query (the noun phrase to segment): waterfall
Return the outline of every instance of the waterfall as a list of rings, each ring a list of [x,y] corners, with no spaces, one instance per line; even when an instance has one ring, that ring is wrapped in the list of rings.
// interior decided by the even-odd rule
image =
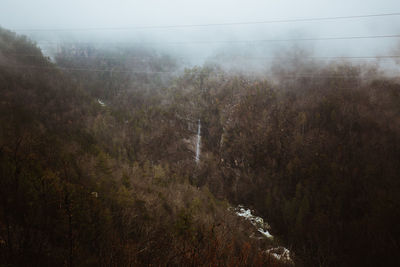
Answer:
[[[196,144],[196,155],[195,160],[197,164],[199,161],[200,153],[200,149],[201,133],[201,127],[200,118],[198,121],[197,141]]]

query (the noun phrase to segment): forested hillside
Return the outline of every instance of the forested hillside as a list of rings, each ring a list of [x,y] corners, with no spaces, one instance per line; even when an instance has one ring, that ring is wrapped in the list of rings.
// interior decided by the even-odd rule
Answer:
[[[284,246],[290,249],[292,258],[296,266],[397,266],[400,262],[400,161],[400,82],[367,65],[360,67],[347,62],[320,64],[277,62],[272,73],[251,77],[246,74],[230,73],[213,63],[181,71],[180,60],[142,47],[106,48],[74,45],[61,47],[52,59],[45,57],[37,46],[27,39],[5,30],[0,31],[0,266],[290,266],[293,262],[278,259],[267,252],[269,248]],[[251,208],[271,225],[273,240],[254,236],[251,223],[236,216],[231,207],[240,204]],[[201,151],[199,162],[195,162],[195,139],[201,123]]]
[[[0,265],[5,266],[101,266],[194,265],[199,266],[220,265],[224,266],[255,265],[283,266],[259,249],[260,242],[249,238],[251,227],[228,210],[230,204],[224,199],[216,199],[206,187],[199,188],[190,183],[195,167],[191,151],[183,144],[183,138],[189,135],[188,131],[180,130],[187,124],[175,116],[175,106],[163,92],[162,82],[154,82],[148,77],[107,76],[102,73],[79,76],[75,73],[69,73],[42,56],[41,51],[33,43],[6,30],[1,30],[0,41],[1,128],[0,143],[1,182],[0,235]],[[119,98],[106,92],[111,87],[129,90]],[[126,81],[129,77],[138,84],[148,84],[145,88]],[[162,59],[154,59],[157,64],[162,65]]]

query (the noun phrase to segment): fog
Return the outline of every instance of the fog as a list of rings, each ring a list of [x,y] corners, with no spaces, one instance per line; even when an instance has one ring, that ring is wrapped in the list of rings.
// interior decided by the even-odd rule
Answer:
[[[396,0],[377,1],[373,0],[337,0],[333,1],[321,0],[296,1],[282,0],[269,1],[255,0],[226,0],[214,1],[208,0],[198,1],[176,0],[165,1],[157,0],[136,1],[132,0],[72,0],[66,1],[44,0],[29,1],[23,0],[2,0],[0,12],[0,26],[28,36],[37,42],[44,51],[49,51],[61,43],[76,42],[109,45],[116,44],[133,45],[142,44],[162,52],[166,52],[186,58],[190,64],[201,64],[209,58],[219,59],[228,64],[228,59],[236,58],[232,65],[238,64],[238,57],[242,67],[256,67],[270,58],[286,56],[296,49],[303,51],[306,55],[316,57],[363,57],[393,55],[400,41],[399,37],[322,40],[314,40],[328,38],[394,35],[400,34],[400,16],[382,16],[312,21],[303,21],[281,22],[286,20],[396,13],[400,11],[400,2]],[[393,66],[392,59],[380,60],[386,66]],[[244,24],[250,22],[265,22],[267,21],[281,21],[272,23]],[[209,25],[209,24],[245,23],[232,25]],[[175,27],[183,24],[186,27]]]

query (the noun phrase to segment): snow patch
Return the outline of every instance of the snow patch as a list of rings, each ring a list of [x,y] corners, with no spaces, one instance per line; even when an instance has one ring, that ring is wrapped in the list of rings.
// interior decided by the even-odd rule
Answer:
[[[106,105],[102,100],[98,99],[98,103],[102,106],[105,107]]]
[[[242,217],[249,221],[253,225],[257,228],[258,232],[259,232],[264,236],[270,239],[273,239],[273,237],[269,232],[270,227],[268,223],[264,222],[263,218],[253,215],[250,209],[243,208],[245,207],[241,205],[239,205],[235,210],[236,214],[240,217]]]
[[[266,238],[272,240],[274,237],[269,233],[270,228],[269,224],[263,220],[263,218],[253,215],[251,209],[247,209],[242,205],[240,205],[236,208],[230,208],[235,212],[237,216],[242,217],[249,221],[252,225],[256,227],[257,231],[262,234],[262,237],[255,237],[252,233],[251,237],[253,238],[262,239]],[[290,252],[286,247],[278,246],[280,247],[271,248],[265,251],[265,253],[277,259],[278,260],[291,265],[294,265],[294,263],[290,256]]]
[[[259,228],[258,231],[266,237],[270,239],[273,239],[273,237],[269,232],[268,230],[265,230],[261,228]]]
[[[290,252],[287,248],[283,247],[277,247],[275,248],[271,248],[265,251],[265,252],[278,260],[293,264],[293,261],[290,256]]]

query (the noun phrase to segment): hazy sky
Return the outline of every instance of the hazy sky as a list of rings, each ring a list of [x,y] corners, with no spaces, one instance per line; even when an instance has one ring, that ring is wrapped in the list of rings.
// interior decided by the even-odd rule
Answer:
[[[186,0],[145,0],[141,1],[133,0],[1,0],[0,22],[4,27],[13,28],[85,27],[149,25],[160,25],[223,22],[227,22],[309,17],[340,16],[359,14],[400,12],[400,1],[396,0],[287,0],[200,0],[196,1]]]
[[[13,30],[22,29],[39,29],[115,27],[154,26],[189,24],[223,23],[321,17],[361,15],[400,12],[400,0],[240,0],[203,0],[199,1],[183,0],[64,0],[0,0],[0,26]],[[53,40],[57,39],[76,41],[92,40],[95,38],[109,41],[154,40],[161,42],[198,41],[229,41],[292,38],[304,38],[400,34],[400,15],[390,17],[382,17],[310,22],[226,26],[214,27],[195,27],[191,28],[106,31],[22,32],[39,41]],[[337,55],[386,54],[400,39],[352,40],[309,42],[306,46],[320,55]],[[193,45],[201,52],[217,46]]]

